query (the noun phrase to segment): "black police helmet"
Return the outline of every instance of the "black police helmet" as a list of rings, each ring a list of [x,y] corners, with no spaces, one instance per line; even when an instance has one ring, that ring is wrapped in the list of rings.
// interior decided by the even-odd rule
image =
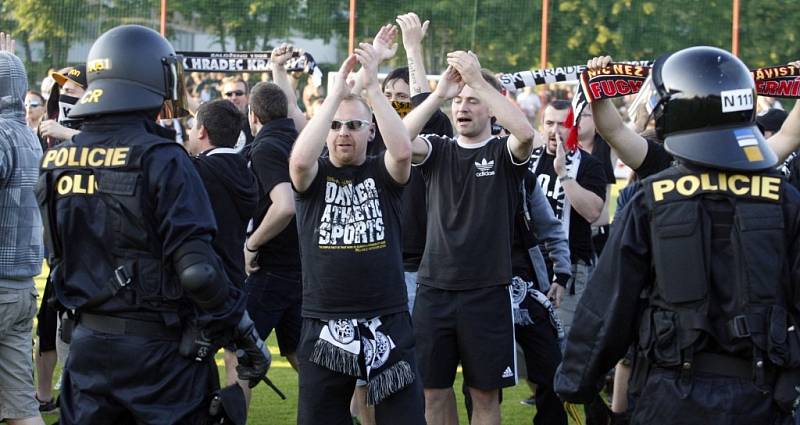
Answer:
[[[178,101],[183,95],[182,61],[168,41],[157,32],[149,28],[136,25],[124,25],[113,28],[101,35],[91,47],[87,61],[87,74],[88,86],[84,95],[70,113],[70,117],[79,117],[136,111],[158,111],[166,100]]]
[[[743,62],[728,52],[717,48],[701,46],[689,48],[657,58],[652,73],[652,83],[656,93],[654,113],[658,135],[664,140],[666,150],[676,157],[686,161],[708,167],[727,170],[752,171],[764,170],[776,166],[777,159],[755,124],[755,111],[756,97],[753,77]]]

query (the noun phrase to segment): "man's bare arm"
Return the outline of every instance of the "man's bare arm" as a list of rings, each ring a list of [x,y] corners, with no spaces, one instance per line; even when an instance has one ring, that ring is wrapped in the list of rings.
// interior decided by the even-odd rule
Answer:
[[[412,141],[412,162],[418,164],[425,160],[429,152],[429,147],[427,143],[418,136],[426,124],[444,101],[451,99],[460,93],[464,86],[464,83],[460,75],[452,66],[448,66],[442,75],[438,85],[432,94],[427,97],[424,101],[410,112],[403,120],[405,126]]]
[[[384,140],[387,150],[384,159],[387,170],[394,180],[401,184],[405,184],[408,180],[410,173],[412,150],[410,138],[407,130],[399,116],[394,110],[386,97],[382,93],[377,77],[377,69],[381,59],[377,51],[368,43],[361,43],[355,51],[356,56],[362,67],[361,71],[362,83],[369,101],[373,109],[373,113]]]
[[[422,42],[428,29],[429,21],[422,23],[419,18],[415,13],[411,12],[397,17],[396,21],[401,29],[403,44],[406,51],[407,61],[409,72],[409,78],[410,96],[412,97],[418,94],[430,92],[430,86],[428,85],[423,56]]]
[[[633,169],[639,168],[645,159],[648,149],[648,145],[645,139],[624,124],[618,111],[610,99],[594,101],[591,106],[597,131],[603,138],[616,152],[621,161]],[[588,70],[598,70],[608,65],[613,59],[609,56],[591,58],[586,65]]]
[[[299,108],[295,90],[289,79],[285,66],[286,61],[292,56],[294,50],[292,45],[285,43],[273,50],[271,58],[271,66],[274,83],[279,86],[287,98],[288,107],[287,116],[293,120],[297,131],[301,131],[307,123],[306,115]]]
[[[784,161],[786,157],[800,147],[800,101],[798,99],[778,132],[772,135],[767,141],[768,145],[771,147],[778,157],[779,162]]]
[[[357,58],[352,54],[342,64],[332,89],[315,115],[308,123],[298,137],[291,152],[289,167],[290,175],[293,185],[297,191],[304,192],[312,183],[318,172],[318,160],[324,148],[327,135],[330,130],[330,125],[343,98],[349,94],[351,88],[347,82],[347,77],[354,68]]]

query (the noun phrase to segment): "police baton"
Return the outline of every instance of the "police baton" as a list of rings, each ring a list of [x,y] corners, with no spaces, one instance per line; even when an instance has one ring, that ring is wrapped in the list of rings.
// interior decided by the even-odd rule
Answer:
[[[266,376],[262,377],[262,381],[276,393],[282,400],[286,400],[287,398],[277,386]]]
[[[265,375],[261,380],[277,394],[282,400],[286,400],[287,398],[283,392]],[[239,362],[243,363],[245,358],[244,350],[237,349],[235,353]]]

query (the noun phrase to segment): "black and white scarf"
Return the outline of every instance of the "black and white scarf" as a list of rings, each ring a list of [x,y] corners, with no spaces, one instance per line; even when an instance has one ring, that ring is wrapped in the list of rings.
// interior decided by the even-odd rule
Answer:
[[[335,372],[341,373],[356,377],[362,377],[359,356],[363,354],[367,387],[367,404],[375,405],[414,382],[415,375],[411,365],[405,360],[401,358],[390,335],[386,334],[379,329],[382,323],[379,317],[371,319],[336,319],[327,321],[321,331],[310,357],[310,361]]]
[[[534,323],[527,308],[523,308],[522,304],[526,297],[529,297],[536,302],[540,304],[547,310],[550,321],[557,333],[559,340],[565,337],[564,329],[560,320],[556,314],[554,307],[545,294],[535,288],[533,282],[529,282],[515,275],[512,280],[511,288],[512,294],[512,305],[514,324],[524,326],[533,325]]]
[[[501,74],[498,79],[506,90],[513,93],[520,88],[562,82],[579,81],[580,87],[573,101],[574,116],[576,125],[582,111],[595,100],[608,99],[629,95],[637,94],[642,87],[647,85],[646,80],[655,61],[629,61],[612,63],[600,70],[588,71],[584,65],[577,65]],[[783,98],[800,99],[800,70],[790,64],[751,69],[757,95]]]
[[[554,212],[555,216],[561,221],[564,231],[569,235],[570,218],[571,207],[565,191],[562,189],[556,199],[556,209]],[[567,175],[572,179],[576,179],[581,159],[581,152],[579,149],[574,151],[567,151],[566,166]],[[538,167],[540,159],[545,153],[545,147],[538,147],[532,153],[531,160],[529,169],[536,175],[538,175],[536,171]]]

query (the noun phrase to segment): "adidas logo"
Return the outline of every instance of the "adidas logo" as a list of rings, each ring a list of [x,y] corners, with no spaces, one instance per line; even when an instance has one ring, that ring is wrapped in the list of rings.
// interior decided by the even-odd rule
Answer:
[[[474,162],[475,166],[480,171],[476,173],[476,177],[480,177],[491,176],[495,175],[495,171],[493,171],[494,165],[495,164],[494,160],[487,161],[484,157],[481,162]]]
[[[504,371],[502,375],[502,378],[511,378],[515,375],[514,374],[509,366]]]

